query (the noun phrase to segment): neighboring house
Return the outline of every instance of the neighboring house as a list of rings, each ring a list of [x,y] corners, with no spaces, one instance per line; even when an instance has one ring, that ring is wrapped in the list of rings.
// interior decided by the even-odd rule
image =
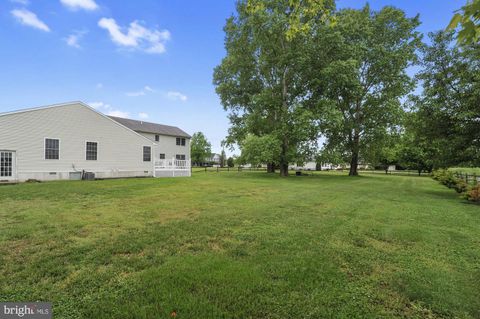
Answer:
[[[189,135],[178,128],[149,123],[147,129],[136,131],[122,119],[109,117],[81,102],[73,102],[5,113],[0,113],[0,181],[24,181],[30,179],[43,180],[76,179],[84,172],[93,172],[96,178],[137,177],[150,176],[190,176],[190,160]],[[165,154],[165,159],[161,159],[161,154]],[[178,155],[179,160],[173,159]],[[147,126],[144,121],[142,125]]]
[[[216,153],[212,153],[210,157],[206,159],[207,161],[208,162],[213,164],[214,165],[220,165],[221,159],[221,155]]]
[[[306,162],[302,165],[301,166],[294,164],[296,165],[290,165],[289,168],[291,170],[316,170],[316,162],[312,161],[308,162]]]

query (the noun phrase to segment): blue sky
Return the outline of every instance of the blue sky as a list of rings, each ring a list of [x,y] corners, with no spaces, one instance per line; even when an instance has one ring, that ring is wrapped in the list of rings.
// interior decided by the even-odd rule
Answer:
[[[227,133],[228,121],[212,84],[213,69],[225,54],[223,44],[224,34],[222,29],[226,20],[234,11],[235,1],[225,0],[121,0],[0,0],[0,112],[77,100],[88,103],[105,113],[178,126],[190,133],[202,131],[212,143],[213,151],[220,152],[220,143]],[[374,10],[392,4],[405,10],[410,17],[419,13],[422,24],[419,29],[423,33],[444,28],[448,23],[454,10],[462,6],[465,1],[451,0],[368,1]],[[337,7],[362,7],[366,1],[350,0],[338,0]]]

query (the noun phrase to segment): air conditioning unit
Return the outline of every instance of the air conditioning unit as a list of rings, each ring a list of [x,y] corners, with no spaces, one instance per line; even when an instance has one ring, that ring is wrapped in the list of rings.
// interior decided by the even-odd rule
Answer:
[[[95,180],[95,173],[91,172],[85,172],[83,175],[83,180]]]

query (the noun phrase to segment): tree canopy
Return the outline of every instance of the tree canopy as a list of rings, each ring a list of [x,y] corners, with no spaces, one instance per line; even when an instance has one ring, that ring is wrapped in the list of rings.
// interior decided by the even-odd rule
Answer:
[[[438,32],[430,34],[432,44],[424,46],[421,69],[417,76],[422,84],[422,93],[413,99],[413,111],[417,113],[416,130],[416,135],[425,137],[428,141],[432,158],[435,158],[435,167],[445,167],[453,165],[480,165],[480,45],[466,45],[459,47],[453,46],[454,32]]]
[[[311,6],[299,7],[300,2],[288,0],[269,0],[267,1],[238,1],[237,6],[237,15],[231,17],[225,26],[227,55],[214,70],[214,83],[224,108],[229,111],[231,126],[226,140],[227,144],[249,145],[244,140],[249,136],[254,135],[260,138],[264,137],[274,144],[278,150],[270,160],[272,165],[279,165],[281,175],[288,176],[288,163],[295,160],[302,144],[307,141],[314,141],[317,135],[315,129],[315,119],[312,112],[302,103],[308,93],[303,88],[299,77],[305,38],[303,34],[308,28],[299,27],[321,19],[326,13],[316,1],[303,1]]]
[[[191,144],[191,158],[192,162],[198,165],[205,162],[207,158],[211,156],[211,145],[202,132],[197,132],[192,135],[190,146]]]
[[[479,42],[480,38],[480,0],[468,0],[466,4],[462,8],[458,10],[452,18],[446,30],[451,30],[455,29],[459,26],[459,31],[457,37],[458,43],[463,44],[474,44]]]
[[[350,175],[357,175],[357,167],[360,160],[366,161],[375,149],[381,147],[386,139],[401,123],[403,109],[401,99],[414,88],[414,81],[408,76],[406,69],[417,61],[416,51],[420,45],[420,36],[416,29],[419,24],[418,17],[408,18],[403,11],[392,7],[385,7],[378,12],[372,11],[368,5],[361,10],[345,9],[337,13],[335,26],[327,29],[323,27],[313,40],[311,49],[313,53],[308,55],[310,67],[306,76],[311,91],[317,104],[318,114],[322,124],[322,131],[327,139],[325,147],[330,153],[339,154],[350,163]],[[316,55],[315,52],[324,52]]]
[[[336,10],[334,0],[239,0],[237,4],[237,13],[227,20],[225,31],[226,56],[214,71],[214,84],[231,124],[225,145],[238,145],[243,152],[238,161],[254,164],[266,164],[270,172],[279,167],[281,176],[288,176],[288,163],[310,161],[350,164],[350,175],[356,175],[359,162],[379,166],[397,165],[421,171],[443,166],[463,164],[480,166],[480,51],[478,41],[478,24],[479,0],[470,1],[453,19],[451,27],[462,26],[457,37],[462,46],[453,46],[454,32],[439,32],[431,35],[431,43],[423,45],[421,34],[416,30],[420,23],[418,17],[408,17],[402,10],[389,6],[376,11],[367,6],[359,10],[350,9]],[[406,71],[413,66],[421,66],[416,76]],[[326,139],[321,152],[317,153],[319,137]],[[417,85],[422,89],[412,94]]]

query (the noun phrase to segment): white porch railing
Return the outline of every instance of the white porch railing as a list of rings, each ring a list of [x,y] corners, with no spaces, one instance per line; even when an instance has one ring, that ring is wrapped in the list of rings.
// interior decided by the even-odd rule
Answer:
[[[154,177],[165,177],[172,176],[170,177],[181,176],[191,176],[191,160],[178,160],[173,158],[169,159],[156,160],[154,163]]]

